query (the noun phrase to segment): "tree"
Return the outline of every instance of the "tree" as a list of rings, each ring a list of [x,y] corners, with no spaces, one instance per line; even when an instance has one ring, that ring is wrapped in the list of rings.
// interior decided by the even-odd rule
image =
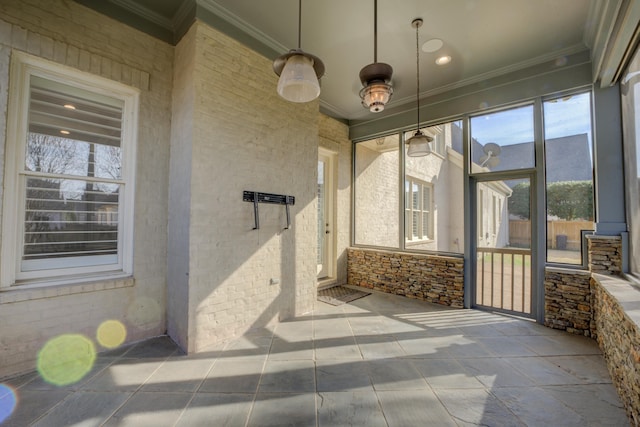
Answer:
[[[593,220],[593,186],[591,181],[564,181],[548,184],[546,193],[547,215],[556,216],[565,220]],[[509,212],[510,214],[519,216],[524,219],[529,219],[530,203],[530,187],[529,182],[523,182],[514,186],[512,195],[508,201]]]

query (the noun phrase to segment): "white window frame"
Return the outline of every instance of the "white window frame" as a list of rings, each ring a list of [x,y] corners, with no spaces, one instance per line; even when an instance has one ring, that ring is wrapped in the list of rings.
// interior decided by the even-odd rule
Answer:
[[[409,176],[405,176],[405,189],[408,183],[409,192],[405,191],[405,240],[407,244],[419,242],[428,242],[434,240],[434,221],[433,208],[434,188],[433,184]],[[419,185],[420,201],[420,221],[418,225],[419,235],[417,238],[413,236],[413,215],[414,211],[413,204],[413,184]],[[429,206],[424,206],[424,188],[428,188],[430,192]],[[428,216],[428,231],[423,229],[424,222],[423,217],[426,213]]]
[[[2,211],[2,230],[0,256],[0,289],[6,289],[18,285],[53,285],[78,282],[103,278],[125,277],[133,275],[133,229],[136,150],[139,97],[139,91],[132,87],[14,50],[10,68],[10,76],[5,159],[4,192]],[[122,177],[118,214],[121,224],[119,229],[117,262],[101,263],[98,256],[90,266],[69,267],[51,262],[51,268],[34,271],[22,271],[21,261],[24,220],[25,192],[20,177],[24,172],[27,137],[31,76],[36,76],[101,95],[119,99],[124,102],[121,133]]]

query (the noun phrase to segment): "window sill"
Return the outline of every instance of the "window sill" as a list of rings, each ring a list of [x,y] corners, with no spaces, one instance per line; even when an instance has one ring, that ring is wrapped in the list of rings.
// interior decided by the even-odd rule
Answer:
[[[129,287],[135,286],[135,279],[129,275],[114,275],[105,277],[101,279],[95,278],[85,278],[83,282],[58,284],[54,285],[44,282],[21,285],[0,289],[0,304],[14,303],[49,298],[114,289]]]
[[[415,246],[427,244],[435,242],[435,240],[431,239],[424,239],[422,240],[417,240],[405,241],[405,247]]]

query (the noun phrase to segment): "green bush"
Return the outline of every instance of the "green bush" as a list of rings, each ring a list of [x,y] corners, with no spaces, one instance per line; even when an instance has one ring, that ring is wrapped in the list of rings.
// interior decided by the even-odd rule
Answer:
[[[555,216],[565,220],[593,220],[593,186],[591,181],[566,181],[552,183],[547,186],[546,198],[547,208],[547,214]],[[530,187],[528,182],[523,182],[514,186],[512,195],[508,201],[509,213],[515,215],[519,216],[525,219],[529,219],[529,201]]]

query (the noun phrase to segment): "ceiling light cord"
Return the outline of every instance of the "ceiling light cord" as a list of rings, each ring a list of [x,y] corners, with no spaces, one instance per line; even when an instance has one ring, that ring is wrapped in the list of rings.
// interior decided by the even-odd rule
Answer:
[[[377,63],[377,0],[374,0],[374,63]]]
[[[420,90],[420,84],[419,61],[419,29],[420,25],[415,25],[416,31],[416,89],[417,111],[417,131],[420,132],[420,102],[419,98]]]
[[[298,28],[298,49],[301,49],[301,28],[302,10],[301,12],[302,4],[302,0],[299,0]]]

